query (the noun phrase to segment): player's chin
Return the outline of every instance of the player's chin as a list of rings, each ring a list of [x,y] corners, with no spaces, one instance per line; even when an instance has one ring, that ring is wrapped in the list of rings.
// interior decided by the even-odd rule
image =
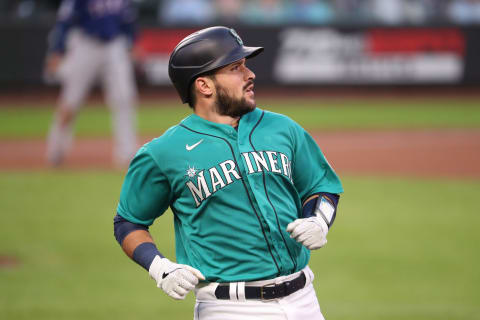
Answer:
[[[256,107],[256,103],[255,100],[246,100],[246,105],[245,103],[246,109],[247,112],[253,111]]]
[[[256,107],[256,103],[255,98],[253,91],[249,91],[245,93],[244,98],[244,99],[246,103],[252,110]]]

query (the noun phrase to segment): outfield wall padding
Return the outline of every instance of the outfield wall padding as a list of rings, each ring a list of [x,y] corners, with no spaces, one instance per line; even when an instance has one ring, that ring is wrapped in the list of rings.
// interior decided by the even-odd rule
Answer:
[[[379,86],[400,85],[451,85],[456,86],[480,84],[480,27],[467,27],[463,28],[451,26],[439,27],[373,27],[357,29],[353,28],[287,26],[262,28],[241,27],[235,28],[247,46],[265,46],[265,52],[247,63],[256,72],[258,85],[309,86],[323,85],[330,86],[363,86],[374,85]],[[40,23],[32,24],[0,24],[0,83],[1,87],[44,84],[42,72],[47,46],[47,36],[52,23]],[[139,29],[139,35],[136,47],[137,52],[141,52],[140,58],[136,65],[137,75],[140,84],[152,86],[170,86],[167,71],[169,54],[177,42],[195,29],[188,28],[168,29],[142,25]]]

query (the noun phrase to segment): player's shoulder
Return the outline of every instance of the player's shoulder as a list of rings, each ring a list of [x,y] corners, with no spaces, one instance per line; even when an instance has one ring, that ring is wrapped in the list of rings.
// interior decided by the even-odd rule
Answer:
[[[288,122],[293,121],[291,118],[284,114],[279,113],[271,111],[267,109],[259,109],[262,110],[264,112],[264,116],[266,119],[270,119],[278,121],[283,121]]]
[[[172,143],[176,140],[179,135],[183,131],[179,123],[167,129],[163,134],[159,136],[154,138],[145,144],[143,147],[151,151],[157,151],[170,148]]]
[[[263,121],[267,122],[268,123],[274,123],[279,126],[295,128],[299,127],[299,124],[294,121],[293,119],[288,116],[287,115],[275,112],[272,111],[259,109],[263,112]]]
[[[166,155],[173,154],[176,149],[180,149],[177,147],[184,145],[185,141],[190,141],[189,138],[193,133],[185,128],[184,123],[185,121],[193,116],[189,116],[181,121],[177,124],[169,128],[161,135],[157,137],[146,143],[145,147],[148,148],[150,152],[157,154],[162,154]]]

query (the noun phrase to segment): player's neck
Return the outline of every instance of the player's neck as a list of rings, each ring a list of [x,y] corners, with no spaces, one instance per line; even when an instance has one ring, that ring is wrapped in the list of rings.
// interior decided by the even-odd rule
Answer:
[[[229,125],[235,128],[238,126],[239,118],[238,116],[234,118],[230,116],[218,114],[213,108],[208,108],[197,105],[194,110],[194,113],[204,119],[212,122]]]

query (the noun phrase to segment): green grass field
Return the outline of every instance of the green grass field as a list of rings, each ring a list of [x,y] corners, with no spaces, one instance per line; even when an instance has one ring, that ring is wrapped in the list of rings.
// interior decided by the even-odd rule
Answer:
[[[326,247],[313,253],[310,265],[316,275],[315,286],[323,312],[329,320],[480,320],[480,279],[479,232],[480,220],[478,200],[480,181],[354,176],[341,176],[345,190],[340,204],[338,216]],[[193,298],[191,294],[185,302],[171,300],[156,286],[146,271],[128,260],[114,239],[112,222],[124,173],[116,171],[96,171],[42,170],[8,171],[0,168],[0,256],[9,256],[18,259],[18,265],[0,267],[0,319],[193,319]],[[373,129],[394,128],[480,128],[480,106],[471,101],[463,103],[441,100],[382,101],[377,100],[356,102],[351,100],[324,102],[317,109],[312,101],[270,102],[280,107],[271,110],[288,114],[308,128],[339,130],[353,128]],[[12,106],[0,109],[0,138],[41,138],[46,133],[53,109],[36,107],[17,109]],[[139,117],[140,132],[144,134],[158,134],[190,111],[177,106],[141,106]],[[108,112],[100,108],[86,108],[79,119],[78,132],[80,136],[99,136],[108,134]],[[167,211],[150,229],[161,250],[168,257],[174,260],[173,217]]]
[[[388,129],[409,128],[413,129],[432,128],[480,128],[480,101],[473,100],[443,99],[411,99],[389,100],[373,99],[355,100],[351,99],[319,101],[307,100],[259,100],[258,105],[265,109],[285,114],[289,116],[309,130],[320,129],[328,130],[351,129]],[[0,138],[33,138],[45,136],[52,118],[53,109],[51,105],[40,106],[28,105],[21,108],[11,105],[5,105],[0,108]],[[150,102],[140,105],[138,116],[138,126],[140,134],[147,135],[158,135],[190,114],[190,110],[187,106],[173,103],[158,103]],[[76,129],[79,136],[102,136],[109,135],[111,130],[110,115],[107,109],[102,105],[91,104],[80,111]]]
[[[480,189],[480,182],[343,177],[346,192],[342,200],[338,217],[326,247],[312,254],[311,268],[316,272],[315,286],[324,312],[329,319],[404,319],[415,320],[480,319],[479,294],[478,290],[480,262],[478,251],[480,219],[477,200]],[[0,309],[4,319],[192,319],[193,297],[184,302],[173,301],[157,289],[145,271],[126,258],[113,237],[112,218],[122,180],[122,174],[111,172],[48,172],[1,173],[0,194],[2,229],[0,236],[0,253],[18,257],[20,263],[18,267],[0,269]],[[152,232],[166,256],[173,258],[172,214],[168,212],[154,226]]]

